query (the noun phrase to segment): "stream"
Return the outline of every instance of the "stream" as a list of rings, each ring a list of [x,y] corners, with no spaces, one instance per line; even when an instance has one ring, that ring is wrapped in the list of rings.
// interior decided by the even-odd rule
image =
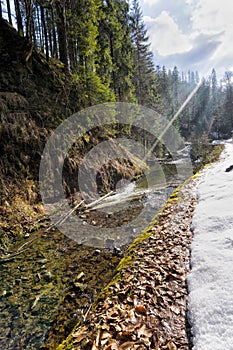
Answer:
[[[89,309],[99,292],[112,278],[116,267],[128,246],[138,233],[133,231],[129,219],[131,215],[135,217],[143,205],[145,198],[149,199],[146,204],[148,213],[153,217],[167,200],[172,192],[184,179],[177,176],[175,164],[169,164],[165,166],[166,182],[161,184],[159,174],[155,171],[150,175],[158,180],[147,189],[147,181],[142,180],[135,185],[131,184],[115,198],[107,198],[112,208],[116,202],[120,205],[117,212],[113,213],[112,217],[102,217],[98,214],[98,210],[94,210],[83,216],[83,222],[94,219],[97,225],[105,225],[105,219],[112,228],[126,222],[122,229],[131,232],[127,235],[127,240],[116,248],[114,244],[104,248],[89,247],[75,242],[55,229],[48,232],[42,230],[32,234],[26,239],[20,239],[9,249],[16,254],[12,260],[0,264],[0,281],[1,285],[0,298],[0,349],[8,350],[26,349],[35,350],[39,349],[48,350],[56,349],[57,345],[65,339],[78,321],[85,319]],[[144,194],[135,199],[129,199],[132,194]],[[122,205],[121,199],[129,196]],[[126,205],[128,210],[123,210]]]

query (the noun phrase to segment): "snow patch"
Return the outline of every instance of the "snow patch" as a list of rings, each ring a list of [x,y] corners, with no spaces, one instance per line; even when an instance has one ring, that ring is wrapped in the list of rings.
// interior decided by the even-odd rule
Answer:
[[[191,248],[191,272],[188,277],[189,299],[188,303],[190,323],[192,328],[194,350],[233,350],[233,172],[225,172],[226,168],[233,164],[233,144],[228,142],[222,155],[220,161],[204,171],[204,175],[203,180],[198,189],[198,196],[199,200],[194,213],[192,225],[194,232],[194,236]]]

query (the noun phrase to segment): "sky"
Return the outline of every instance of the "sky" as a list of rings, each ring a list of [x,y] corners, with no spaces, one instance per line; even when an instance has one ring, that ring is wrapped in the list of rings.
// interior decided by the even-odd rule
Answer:
[[[187,72],[189,69],[193,71],[198,70],[201,76],[207,77],[210,75],[212,68],[216,69],[218,77],[222,77],[225,71],[233,70],[233,4],[231,0],[139,0],[144,17],[143,18],[148,30],[151,44],[151,49],[154,55],[155,64],[161,66],[165,65],[168,68],[172,68],[176,65],[179,71]]]

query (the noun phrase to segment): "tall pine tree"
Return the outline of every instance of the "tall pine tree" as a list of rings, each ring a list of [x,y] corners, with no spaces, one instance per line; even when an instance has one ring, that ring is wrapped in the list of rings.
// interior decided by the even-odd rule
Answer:
[[[131,15],[131,22],[132,40],[134,48],[134,73],[133,80],[135,89],[135,93],[139,104],[146,105],[152,107],[158,106],[157,80],[154,68],[153,57],[150,47],[149,38],[147,34],[147,30],[143,21],[143,17],[141,9],[138,0],[133,0],[132,4]]]

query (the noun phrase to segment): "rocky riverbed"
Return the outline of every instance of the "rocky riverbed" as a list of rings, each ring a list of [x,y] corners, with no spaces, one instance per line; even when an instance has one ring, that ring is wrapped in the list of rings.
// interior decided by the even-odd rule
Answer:
[[[68,335],[76,322],[82,320],[89,306],[106,283],[111,279],[114,269],[119,261],[120,257],[108,249],[83,248],[57,231],[46,233],[42,230],[25,240],[20,241],[12,247],[12,259],[6,259],[0,263],[1,277],[0,312],[0,349],[39,349],[43,342],[48,343],[44,348],[52,349]]]

